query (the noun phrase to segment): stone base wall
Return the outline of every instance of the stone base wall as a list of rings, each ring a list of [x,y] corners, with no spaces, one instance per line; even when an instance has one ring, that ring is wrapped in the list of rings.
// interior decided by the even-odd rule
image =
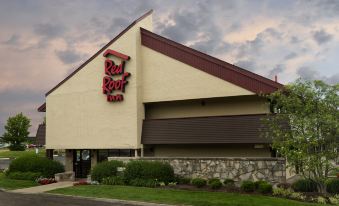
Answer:
[[[133,158],[109,157],[108,160],[118,160],[127,161],[139,159],[143,160],[156,161],[168,162],[174,169],[175,174],[185,177],[193,178],[198,177],[209,179],[210,178],[218,178],[223,180],[229,178],[239,183],[244,180],[251,180],[255,181],[260,180],[264,180],[272,183],[273,184],[284,182],[286,181],[286,173],[285,158],[203,158],[175,158],[153,157]]]

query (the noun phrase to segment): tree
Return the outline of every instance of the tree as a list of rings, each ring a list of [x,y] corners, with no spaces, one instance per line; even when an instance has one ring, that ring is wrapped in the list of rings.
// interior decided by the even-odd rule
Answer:
[[[28,130],[31,125],[30,124],[30,119],[25,116],[21,113],[13,117],[9,117],[5,126],[5,132],[2,137],[1,141],[10,144],[9,149],[12,150],[17,151],[21,151],[25,149],[25,147],[22,143],[26,141],[29,134]]]
[[[338,130],[339,126],[339,114],[338,110],[339,106],[339,84],[333,85],[328,85],[321,81],[315,81],[313,82],[299,80],[268,96],[274,115],[269,115],[264,120],[264,124],[269,128],[262,133],[268,138],[272,138],[272,148],[276,150],[279,154],[287,159],[288,167],[296,168],[301,175],[312,180],[317,183],[319,192],[325,192],[324,182],[328,177],[329,171],[333,168],[333,164],[338,157],[339,141],[339,134]]]

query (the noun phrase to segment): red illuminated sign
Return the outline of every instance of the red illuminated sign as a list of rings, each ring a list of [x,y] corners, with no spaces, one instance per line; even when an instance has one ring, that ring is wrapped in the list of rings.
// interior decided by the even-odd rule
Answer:
[[[129,60],[131,58],[128,56],[115,51],[107,49],[103,56],[106,57],[105,63],[105,67],[104,71],[106,76],[103,78],[103,82],[102,86],[103,92],[107,97],[107,101],[112,102],[123,101],[123,94],[114,94],[113,95],[114,91],[119,91],[123,93],[125,92],[125,87],[128,83],[127,79],[131,74],[128,72],[124,72],[125,66],[125,60]],[[120,64],[114,64],[116,63],[112,60],[108,58],[108,55],[113,55],[118,57],[122,60]]]

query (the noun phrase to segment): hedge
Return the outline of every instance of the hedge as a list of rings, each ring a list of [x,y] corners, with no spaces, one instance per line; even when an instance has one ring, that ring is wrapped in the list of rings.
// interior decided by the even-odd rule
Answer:
[[[131,161],[126,164],[126,167],[124,173],[124,177],[126,182],[129,182],[135,179],[155,180],[159,182],[163,182],[166,184],[175,180],[174,173],[173,169],[170,164],[157,161],[152,161],[134,160],[136,161]]]
[[[114,160],[110,161],[106,161],[99,163],[92,169],[91,174],[91,179],[95,181],[102,182],[103,178],[105,178],[118,175],[116,174],[119,172],[117,171],[118,167],[123,167],[124,165],[125,164],[121,161]]]
[[[33,154],[34,155],[28,155],[20,157],[14,160],[10,163],[9,168],[8,175],[9,175],[14,172],[28,172],[39,173],[44,177],[49,178],[53,178],[54,174],[64,172],[64,166],[59,162],[52,160],[49,159],[45,157],[41,157],[37,155]]]

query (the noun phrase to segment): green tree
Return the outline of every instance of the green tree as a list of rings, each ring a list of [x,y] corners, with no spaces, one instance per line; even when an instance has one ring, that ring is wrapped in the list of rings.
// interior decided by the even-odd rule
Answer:
[[[287,159],[288,167],[295,168],[299,174],[316,182],[321,193],[325,191],[324,182],[327,178],[330,171],[333,167],[333,164],[338,157],[339,140],[338,123],[339,114],[338,110],[339,106],[339,84],[333,85],[328,85],[321,81],[315,81],[313,82],[299,80],[284,87],[284,89],[267,96],[271,102],[271,108],[275,115],[269,115],[263,120],[268,129],[263,132],[264,136],[272,139],[272,146],[279,154]]]
[[[9,117],[5,126],[5,133],[4,133],[2,138],[1,139],[2,142],[8,143],[10,144],[9,149],[12,150],[20,151],[25,150],[25,146],[22,143],[26,142],[29,134],[28,130],[31,125],[30,124],[30,119],[25,116],[21,113],[13,117]]]

